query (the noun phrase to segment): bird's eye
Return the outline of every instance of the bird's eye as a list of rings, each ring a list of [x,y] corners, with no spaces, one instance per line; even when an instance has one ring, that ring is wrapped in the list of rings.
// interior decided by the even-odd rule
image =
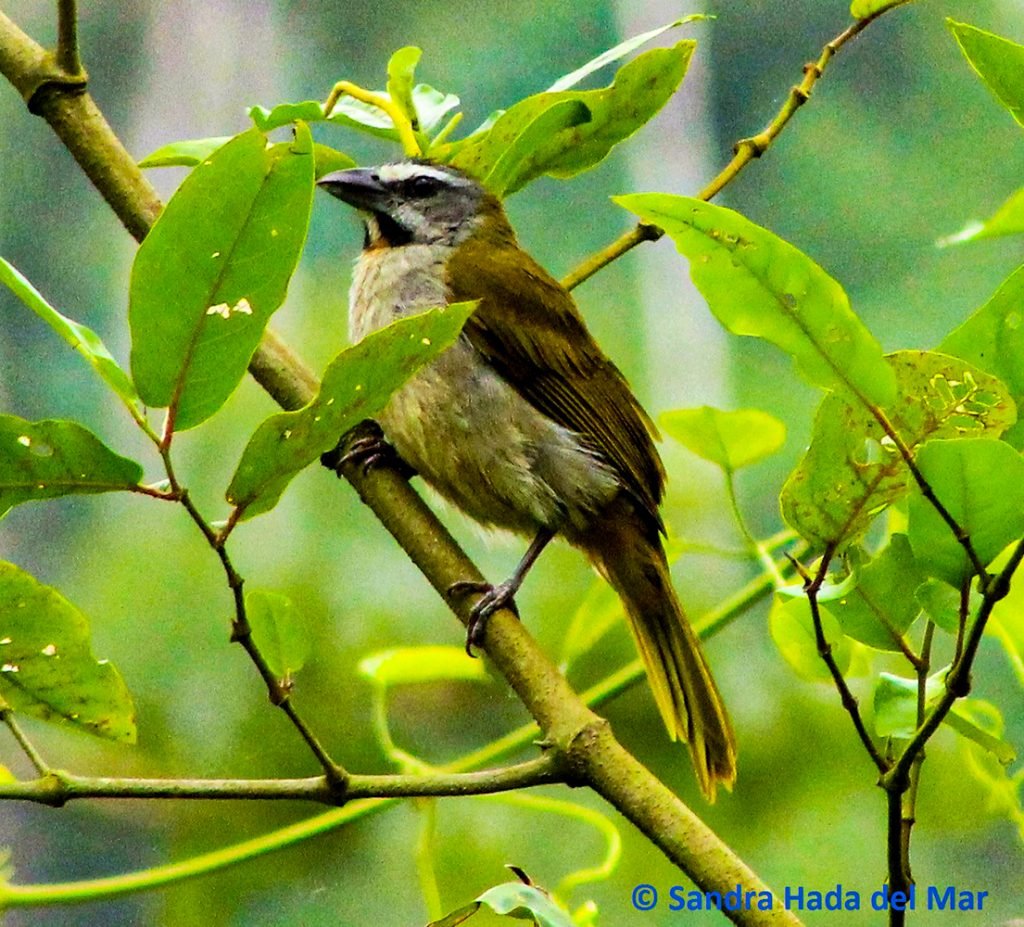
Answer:
[[[408,184],[408,191],[410,195],[419,198],[425,198],[433,195],[438,191],[440,184],[436,178],[424,175],[420,175],[412,178]]]

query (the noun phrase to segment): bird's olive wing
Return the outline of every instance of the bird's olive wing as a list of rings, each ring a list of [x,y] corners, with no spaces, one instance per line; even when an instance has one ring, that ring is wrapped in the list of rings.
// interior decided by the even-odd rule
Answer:
[[[464,333],[487,362],[532,405],[560,425],[575,432],[619,473],[624,486],[659,527],[658,507],[664,486],[664,471],[652,439],[656,429],[632,393],[623,375],[599,348],[587,329],[569,293],[514,243],[471,238],[460,245],[446,265],[452,301],[481,299],[480,305],[465,326]]]

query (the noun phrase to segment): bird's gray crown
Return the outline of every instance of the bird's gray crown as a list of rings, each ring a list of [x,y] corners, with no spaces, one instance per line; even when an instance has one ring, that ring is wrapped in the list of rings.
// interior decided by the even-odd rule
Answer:
[[[356,168],[335,172],[322,178],[318,184],[337,197],[363,211],[366,215],[369,248],[380,245],[399,246],[409,244],[456,244],[474,231],[482,200],[488,195],[478,182],[456,168],[417,160],[408,160],[367,168]]]

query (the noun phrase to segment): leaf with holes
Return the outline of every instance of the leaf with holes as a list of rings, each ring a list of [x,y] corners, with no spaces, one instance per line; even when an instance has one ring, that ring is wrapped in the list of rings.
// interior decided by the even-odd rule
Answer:
[[[719,321],[733,334],[760,337],[776,345],[792,357],[799,371],[812,383],[825,389],[848,389],[865,402],[884,405],[892,400],[895,383],[876,340],[853,312],[844,289],[815,262],[787,242],[734,211],[691,198],[664,194],[638,194],[617,197],[613,200],[649,223],[664,229],[689,261],[691,277]]]
[[[825,397],[815,417],[809,449],[783,487],[780,500],[783,517],[809,541],[843,547],[862,535],[876,515],[894,502],[905,497],[909,490],[909,471],[895,444],[868,409],[836,392]],[[886,358],[895,377],[897,398],[887,409],[889,421],[911,451],[928,439],[988,435],[996,438],[1016,421],[1016,407],[1002,382],[959,359],[932,352],[901,351]]]
[[[262,423],[249,441],[227,491],[227,500],[241,510],[241,517],[248,518],[272,509],[291,480],[322,454],[334,448],[342,435],[361,421],[381,411],[394,391],[420,368],[454,343],[477,301],[454,304],[401,319],[376,332],[341,353],[326,369],[317,398],[301,410],[276,414]]]
[[[668,411],[659,417],[659,424],[667,435],[683,444],[688,450],[730,472],[756,463],[777,452],[784,444],[786,433],[785,424],[769,414],[755,409],[728,411],[705,406],[699,408]]]
[[[619,69],[611,86],[596,90],[548,92],[528,97],[508,109],[478,141],[460,146],[451,163],[482,180],[488,178],[502,159],[506,161],[501,172],[503,195],[511,194],[543,174],[567,179],[601,162],[613,147],[632,135],[664,106],[683,80],[695,45],[693,41],[683,41],[670,48],[653,49],[643,53]],[[552,107],[561,107],[561,115],[589,113],[589,119],[561,127],[556,123],[546,135],[531,129]],[[517,163],[509,163],[507,153],[515,147]],[[516,141],[529,130],[529,144]],[[563,104],[577,102],[582,108],[572,110]]]
[[[94,434],[75,422],[58,420],[30,422],[15,416],[0,415],[0,518],[16,504],[74,494],[90,494],[118,491],[129,491],[137,487],[144,474],[140,465],[111,451]]]
[[[105,660],[98,660],[91,654],[87,619],[83,614],[56,590],[43,584],[13,564],[0,562],[0,695],[14,711],[49,721],[64,722],[101,737],[133,744],[136,736],[134,708],[125,684],[116,669]]]
[[[89,328],[59,313],[13,265],[0,258],[0,282],[9,288],[17,297],[87,361],[97,374],[126,405],[141,409],[141,403],[132,383],[96,333]]]
[[[269,145],[258,129],[249,130],[225,144],[187,176],[139,248],[132,270],[129,314],[132,336],[132,370],[140,396],[149,406],[166,407],[178,431],[198,425],[221,407],[241,380],[271,314],[281,305],[304,242],[311,209],[314,173],[313,143],[308,129],[300,123],[294,142]]]
[[[1010,112],[1019,124],[1024,125],[1024,46],[968,24],[947,19],[946,23],[965,57],[971,66],[996,97]]]
[[[1024,265],[1009,276],[987,302],[945,338],[939,348],[943,352],[963,359],[980,369],[999,378],[1009,389],[1010,394],[1018,405],[1024,404]],[[1006,434],[1006,440],[1017,447],[1024,446],[1024,423],[1019,422]]]
[[[923,446],[917,456],[918,466],[935,495],[959,526],[966,532],[981,563],[986,566],[1009,544],[1024,535],[1024,458],[1008,444],[991,438],[953,440],[932,440]],[[963,547],[930,501],[916,491],[909,499],[908,535],[918,562],[927,573],[958,588],[974,574],[974,569]]]

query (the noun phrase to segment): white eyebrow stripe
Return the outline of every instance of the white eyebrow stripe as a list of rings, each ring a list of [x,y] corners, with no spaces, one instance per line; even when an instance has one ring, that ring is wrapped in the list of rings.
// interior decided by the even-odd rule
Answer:
[[[381,180],[387,183],[407,180],[413,177],[420,176],[429,177],[449,185],[454,185],[459,183],[460,178],[447,171],[427,165],[402,162],[382,165],[378,171]]]

